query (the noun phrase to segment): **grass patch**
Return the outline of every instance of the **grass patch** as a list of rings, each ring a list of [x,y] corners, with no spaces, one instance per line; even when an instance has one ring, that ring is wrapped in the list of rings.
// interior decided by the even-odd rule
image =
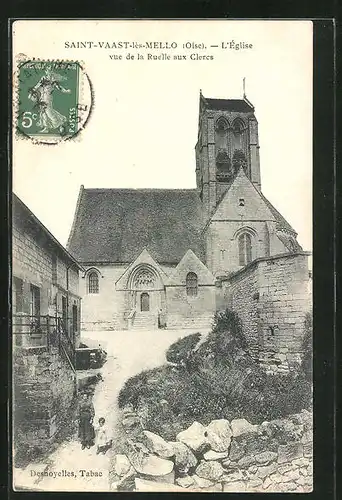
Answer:
[[[216,323],[206,340],[196,350],[200,337],[198,333],[179,340],[169,348],[166,358],[175,365],[166,365],[140,373],[126,382],[119,394],[119,408],[129,405],[140,415],[144,428],[162,435],[166,439],[174,439],[179,432],[190,425],[196,420],[206,426],[212,419],[223,418],[230,420],[237,418],[247,418],[252,424],[283,417],[309,407],[311,403],[311,383],[302,369],[287,375],[267,375],[262,367],[251,358],[246,349],[247,344],[243,334],[240,321],[236,314],[226,311],[216,317]]]

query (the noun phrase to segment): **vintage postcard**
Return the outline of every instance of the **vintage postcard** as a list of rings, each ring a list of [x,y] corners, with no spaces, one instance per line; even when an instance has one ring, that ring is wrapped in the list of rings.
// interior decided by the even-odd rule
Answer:
[[[13,59],[12,330],[13,348],[13,488],[17,491],[285,492],[302,493],[313,491],[312,356],[312,59],[313,44],[312,21],[155,20],[17,20],[12,25]]]

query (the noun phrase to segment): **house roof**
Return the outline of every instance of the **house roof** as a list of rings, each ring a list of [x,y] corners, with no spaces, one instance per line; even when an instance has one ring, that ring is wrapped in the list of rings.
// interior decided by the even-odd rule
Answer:
[[[13,220],[17,220],[21,223],[30,224],[30,227],[34,228],[36,234],[40,234],[45,245],[48,245],[53,248],[68,261],[73,263],[79,270],[85,270],[77,261],[74,256],[69,253],[64,247],[52,234],[41,222],[34,214],[22,201],[15,193],[12,193],[12,212]]]
[[[202,260],[204,260],[204,245],[201,237],[202,219],[201,202],[195,189],[88,189],[81,188],[73,225],[67,246],[68,250],[81,262],[119,262],[126,263],[133,262],[145,247],[156,261],[162,263],[178,263],[189,248]]]
[[[208,109],[215,110],[222,110],[240,112],[254,112],[254,107],[250,103],[243,99],[224,99],[204,98]]]

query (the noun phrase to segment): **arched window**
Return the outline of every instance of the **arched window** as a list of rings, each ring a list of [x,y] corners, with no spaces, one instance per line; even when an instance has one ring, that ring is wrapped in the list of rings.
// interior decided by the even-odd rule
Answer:
[[[251,262],[252,260],[252,242],[250,234],[246,232],[245,232],[240,235],[238,239],[239,255],[239,264],[240,266],[244,266]]]
[[[88,277],[88,293],[91,294],[98,294],[99,292],[99,283],[98,274],[95,272],[91,272]]]
[[[216,164],[217,168],[216,175],[217,180],[225,180],[229,179],[231,172],[231,164],[230,159],[227,153],[223,151],[220,151],[217,156],[216,159]]]
[[[237,118],[234,122],[233,124],[232,131],[232,138],[233,148],[234,150],[238,150],[243,149],[244,128],[244,124],[241,119]]]
[[[226,120],[222,117],[221,117],[217,120],[215,130],[215,137],[216,149],[217,151],[222,150],[227,150],[228,148],[228,124]]]
[[[197,296],[198,292],[198,278],[196,274],[192,272],[189,272],[186,277],[186,292],[188,296],[192,296],[193,297]]]

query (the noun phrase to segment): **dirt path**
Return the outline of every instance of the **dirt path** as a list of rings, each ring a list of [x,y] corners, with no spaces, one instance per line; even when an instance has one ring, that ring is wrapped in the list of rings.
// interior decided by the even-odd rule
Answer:
[[[107,361],[101,370],[103,380],[97,384],[93,400],[95,409],[95,424],[101,416],[106,419],[106,424],[114,439],[114,447],[104,455],[96,455],[95,446],[88,450],[82,450],[79,442],[76,437],[61,444],[48,458],[44,463],[31,464],[25,469],[15,469],[14,476],[17,487],[23,487],[35,490],[52,491],[109,491],[109,473],[111,458],[115,451],[115,442],[122,431],[118,425],[119,411],[117,405],[118,394],[125,381],[129,378],[145,369],[150,369],[161,365],[165,360],[165,350],[177,339],[194,332],[188,330],[184,331],[161,330],[157,331],[130,332],[126,331],[85,333],[81,340],[90,346],[101,345],[108,353]]]

